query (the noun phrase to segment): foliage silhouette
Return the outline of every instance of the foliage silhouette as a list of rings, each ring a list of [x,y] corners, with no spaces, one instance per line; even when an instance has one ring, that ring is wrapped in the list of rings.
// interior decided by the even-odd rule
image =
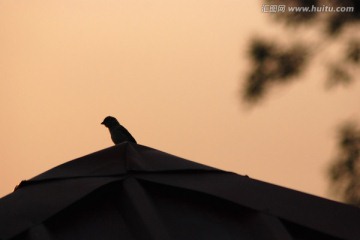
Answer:
[[[252,104],[264,99],[265,95],[273,85],[286,83],[302,76],[301,75],[315,58],[321,58],[325,65],[327,76],[326,87],[333,87],[342,84],[348,84],[353,81],[360,65],[360,37],[353,33],[359,27],[360,21],[360,2],[355,0],[333,0],[329,1],[321,0],[265,0],[264,4],[273,5],[279,5],[284,4],[286,7],[296,6],[313,8],[313,6],[320,9],[309,12],[301,11],[296,13],[289,12],[287,8],[284,13],[280,12],[268,14],[278,24],[283,24],[283,28],[285,32],[290,39],[291,46],[286,46],[280,41],[273,41],[257,38],[252,39],[249,44],[248,56],[252,66],[246,77],[242,93],[245,102]],[[317,39],[304,41],[300,45],[295,35],[291,40],[292,32],[286,32],[294,30],[305,33],[315,30],[319,35]],[[328,6],[336,9],[339,7],[346,8],[350,7],[353,8],[353,12],[321,12],[323,6]],[[330,44],[337,48],[336,52],[332,54],[328,47]]]
[[[302,72],[307,59],[306,50],[303,46],[295,45],[288,49],[281,48],[277,43],[272,43],[259,39],[254,39],[251,43],[249,55],[252,63],[253,69],[249,74],[245,83],[244,92],[244,99],[249,102],[255,102],[260,100],[265,94],[270,86],[279,83],[286,83],[292,80]]]
[[[348,86],[355,80],[359,70],[360,60],[360,34],[356,35],[360,22],[360,0],[264,0],[262,4],[263,10],[265,6],[285,6],[285,10],[266,14],[273,20],[273,24],[281,25],[288,43],[278,39],[265,40],[269,37],[254,38],[250,40],[248,47],[248,58],[251,66],[244,80],[241,94],[243,101],[251,106],[255,106],[266,98],[271,89],[302,79],[302,75],[310,68],[320,68],[319,62],[324,66],[326,78],[324,86],[328,89],[342,85]],[[355,124],[346,124],[339,130],[338,139],[339,154],[332,164],[328,174],[332,190],[346,202],[360,206],[360,169],[359,146],[360,133]],[[303,7],[302,11],[291,12],[289,7]],[[311,39],[303,38],[299,41],[299,35],[307,36],[311,34]],[[303,9],[308,7],[311,11],[307,11]],[[343,12],[336,11],[337,9],[347,11]]]
[[[332,191],[336,194],[342,196],[344,200],[348,203],[358,206],[360,206],[360,130],[355,123],[351,122],[345,124],[339,129],[338,146],[339,152],[329,169],[329,176],[332,183]]]

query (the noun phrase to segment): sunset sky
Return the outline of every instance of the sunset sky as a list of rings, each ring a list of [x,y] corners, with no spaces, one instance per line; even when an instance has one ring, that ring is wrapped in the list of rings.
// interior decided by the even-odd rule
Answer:
[[[330,91],[324,91],[323,69],[314,67],[304,75],[305,79],[272,91],[264,103],[250,110],[242,103],[239,93],[249,64],[246,58],[247,43],[254,35],[279,36],[279,29],[275,29],[267,14],[261,12],[261,1],[243,0],[186,0],[180,1],[158,0],[104,0],[100,1],[90,0],[26,0],[10,1],[0,0],[0,132],[0,197],[10,193],[21,180],[28,179],[62,163],[113,145],[107,129],[99,123],[108,115],[115,116],[133,135],[139,143],[204,164],[241,174],[246,174],[253,178],[321,196],[328,198],[326,172],[329,163],[336,153],[335,130],[341,121],[349,119],[360,119],[360,84],[355,82],[350,88],[337,88]]]

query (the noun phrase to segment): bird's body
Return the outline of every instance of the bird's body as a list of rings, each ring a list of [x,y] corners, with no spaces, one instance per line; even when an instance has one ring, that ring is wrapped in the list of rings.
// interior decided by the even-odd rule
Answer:
[[[109,116],[104,119],[104,120],[101,124],[105,125],[109,130],[110,132],[112,141],[116,144],[119,144],[126,141],[130,142],[137,143],[133,136],[128,132],[128,130],[119,123],[116,118]]]

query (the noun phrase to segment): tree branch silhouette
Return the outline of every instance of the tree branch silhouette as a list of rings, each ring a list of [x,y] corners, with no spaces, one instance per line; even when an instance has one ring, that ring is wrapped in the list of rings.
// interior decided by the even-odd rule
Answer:
[[[241,91],[242,102],[252,106],[256,106],[267,98],[272,89],[282,85],[288,85],[296,80],[301,82],[303,74],[311,68],[325,69],[324,89],[328,90],[342,85],[349,86],[357,79],[360,63],[360,34],[358,30],[360,23],[360,1],[354,0],[264,0],[261,6],[286,6],[285,11],[266,13],[274,25],[280,25],[289,42],[285,44],[278,39],[267,40],[269,36],[252,38],[248,45],[247,55],[251,66],[244,79]],[[359,151],[360,133],[355,123],[346,123],[338,132],[338,146],[339,154],[334,160],[328,173],[330,181],[330,187],[343,201],[360,206],[360,164]],[[310,64],[315,59],[321,59],[320,64]],[[298,11],[290,11],[290,7],[299,7]],[[312,36],[311,40],[304,37],[299,40],[299,36],[308,36]],[[313,11],[305,11],[306,7]]]

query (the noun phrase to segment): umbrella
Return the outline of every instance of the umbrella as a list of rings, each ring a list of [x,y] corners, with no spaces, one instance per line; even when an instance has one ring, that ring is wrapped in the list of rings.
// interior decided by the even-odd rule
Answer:
[[[146,146],[126,142],[62,164],[27,181],[23,181],[16,191],[0,199],[0,239],[105,239],[142,239],[147,240],[188,239],[242,239],[246,240],[275,239],[360,239],[360,210],[354,207],[260,181],[193,162]]]

